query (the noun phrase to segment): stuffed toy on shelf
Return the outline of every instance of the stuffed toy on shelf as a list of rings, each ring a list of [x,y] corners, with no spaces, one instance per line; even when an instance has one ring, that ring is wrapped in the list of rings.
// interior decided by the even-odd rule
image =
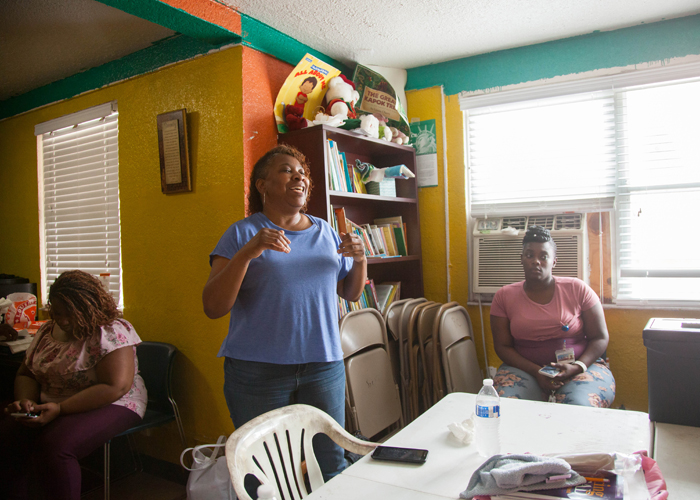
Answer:
[[[355,167],[359,172],[363,183],[367,184],[369,182],[380,182],[386,178],[392,178],[405,179],[414,178],[415,176],[412,171],[404,164],[383,168],[378,168],[369,163],[362,162],[357,158]]]
[[[323,101],[323,107],[321,111],[315,115],[313,124],[325,124],[342,127],[348,120],[353,120],[357,118],[354,106],[359,98],[359,94],[355,89],[354,83],[342,74],[329,80],[327,89]]]

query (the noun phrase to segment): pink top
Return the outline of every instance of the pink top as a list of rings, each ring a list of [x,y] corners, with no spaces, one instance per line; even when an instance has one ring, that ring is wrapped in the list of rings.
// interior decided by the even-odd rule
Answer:
[[[505,286],[496,292],[492,304],[490,314],[495,316],[508,318],[510,322],[510,332],[514,340],[514,347],[519,354],[537,364],[544,365],[556,361],[555,351],[561,349],[565,339],[566,346],[574,349],[576,360],[585,350],[588,343],[584,333],[581,313],[595,306],[600,302],[594,291],[582,281],[576,278],[562,277],[555,277],[555,290],[552,300],[547,304],[539,304],[531,300],[524,291],[524,281]],[[561,330],[564,325],[569,325],[568,331]]]
[[[124,406],[133,411],[143,418],[147,402],[147,392],[142,378],[138,373],[138,360],[136,356],[136,346],[142,342],[131,324],[121,319],[101,328],[100,334],[81,341],[62,342],[54,339],[52,333],[54,322],[50,320],[40,328],[27,351],[25,363],[41,386],[41,402],[60,402],[77,393],[97,383],[95,367],[104,356],[117,349],[127,346],[133,346],[135,371],[131,390],[112,404]]]

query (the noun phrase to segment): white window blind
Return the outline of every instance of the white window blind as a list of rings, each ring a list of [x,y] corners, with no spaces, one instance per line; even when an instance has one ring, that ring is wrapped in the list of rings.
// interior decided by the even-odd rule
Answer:
[[[615,125],[613,92],[609,90],[518,102],[472,109],[467,112],[467,129],[469,177],[469,209],[471,217],[526,215],[574,211],[587,212],[612,210],[615,196]]]
[[[47,299],[48,289],[58,275],[67,270],[79,269],[95,275],[109,273],[109,288],[120,308],[123,307],[120,240],[118,137],[118,115],[115,102],[96,107],[36,126],[39,158],[42,259],[42,296]]]
[[[618,207],[618,262],[620,277],[618,283],[618,302],[648,300],[657,301],[662,300],[678,302],[700,301],[700,234],[697,223],[700,212],[700,92],[700,81],[689,81],[674,84],[633,88],[622,91],[617,94],[618,120],[618,154],[619,184]]]

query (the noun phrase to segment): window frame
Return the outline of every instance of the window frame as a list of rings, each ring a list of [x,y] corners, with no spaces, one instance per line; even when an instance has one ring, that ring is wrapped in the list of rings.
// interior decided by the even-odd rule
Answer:
[[[564,83],[522,84],[515,88],[492,92],[463,92],[459,94],[460,109],[464,112],[466,183],[468,201],[471,194],[469,163],[469,142],[467,122],[469,110],[473,109],[521,102],[536,99],[546,99],[580,93],[590,93],[607,90],[618,92],[625,88],[693,79],[700,79],[700,61],[688,64],[641,70],[609,76],[595,77],[584,80],[569,81]],[[619,261],[620,253],[620,245],[618,231],[620,220],[620,211],[617,202],[612,210],[611,237],[612,287],[614,307],[626,308],[685,309],[697,309],[700,305],[700,301],[691,300],[687,301],[671,300],[618,298],[618,281],[621,274]],[[469,269],[472,276],[472,235],[476,218],[470,213],[470,201],[466,202]],[[470,298],[476,296],[470,284]],[[616,199],[619,195],[619,184]]]
[[[106,142],[101,153],[105,158],[109,155],[112,159],[103,159],[98,169],[102,169],[103,182],[113,184],[103,190],[105,198],[102,204],[105,213],[116,213],[116,222],[107,225],[113,232],[116,228],[116,238],[112,237],[112,242],[96,248],[106,256],[115,254],[117,258],[109,258],[100,272],[110,272],[110,291],[121,311],[124,307],[123,294],[123,272],[121,262],[121,223],[119,195],[118,119],[118,108],[116,100],[35,125],[35,133],[37,140],[37,161],[39,213],[40,268],[42,305],[46,306],[48,302],[48,293],[52,278],[48,276],[51,269],[48,262],[49,256],[48,246],[49,240],[47,233],[49,222],[46,204],[47,196],[46,188],[49,181],[47,167],[49,163],[44,156],[46,149],[44,139],[53,134],[67,133],[69,128],[78,131],[81,125],[86,125],[86,131],[91,132],[89,122],[108,120],[109,125],[103,126],[102,133],[107,135],[101,139]],[[55,214],[54,219],[62,219],[70,224],[90,221],[91,214],[85,219]],[[69,269],[82,269],[96,276],[94,264],[88,269],[84,266],[58,266],[57,274]],[[81,247],[72,258],[80,260],[86,247]],[[80,213],[85,208],[78,203],[73,210]],[[85,150],[77,149],[78,157],[85,154]],[[116,179],[111,181],[106,180],[110,174],[113,178],[116,172]],[[76,137],[74,147],[78,148],[80,139]],[[66,235],[81,235],[80,230]],[[77,201],[85,193],[80,191],[77,195]],[[110,142],[115,149],[109,152]],[[55,220],[52,224],[57,225],[61,221]],[[112,198],[111,202],[107,201],[108,196]]]

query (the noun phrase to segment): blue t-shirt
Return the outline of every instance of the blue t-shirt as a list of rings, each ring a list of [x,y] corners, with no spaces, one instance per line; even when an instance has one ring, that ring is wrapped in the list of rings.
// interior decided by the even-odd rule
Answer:
[[[285,235],[290,241],[290,254],[267,249],[257,258],[251,261],[230,314],[229,332],[217,355],[243,360],[281,364],[296,364],[343,360],[338,327],[337,282],[345,278],[353,264],[353,260],[336,253],[341,239],[326,221],[307,215],[312,223],[311,227],[301,231],[285,231]],[[210,255],[210,263],[215,255],[229,259],[263,228],[282,229],[271,222],[263,213],[259,212],[230,226]]]

